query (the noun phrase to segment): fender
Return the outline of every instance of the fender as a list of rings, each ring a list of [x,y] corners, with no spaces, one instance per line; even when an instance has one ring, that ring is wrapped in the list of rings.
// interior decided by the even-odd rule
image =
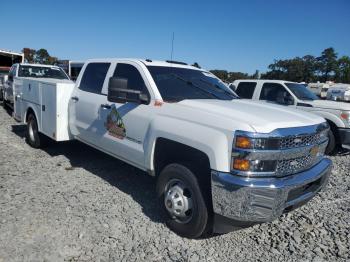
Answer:
[[[206,154],[209,160],[211,169],[218,170],[225,172],[230,172],[231,153],[232,151],[231,147],[233,139],[233,133],[226,133],[221,130],[180,119],[172,118],[165,116],[159,116],[150,123],[150,126],[145,138],[144,150],[145,154],[145,167],[152,172],[154,169],[154,151],[157,138],[165,138],[194,148]]]
[[[328,112],[324,111],[320,111],[317,110],[313,111],[309,111],[312,113],[317,114],[321,116],[327,120],[332,122],[339,128],[344,128],[346,127],[344,123],[338,116],[333,113]]]

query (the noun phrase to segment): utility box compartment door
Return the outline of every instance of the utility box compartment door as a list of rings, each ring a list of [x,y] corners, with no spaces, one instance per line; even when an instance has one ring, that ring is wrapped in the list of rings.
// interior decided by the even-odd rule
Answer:
[[[56,140],[56,132],[57,128],[56,113],[57,106],[56,95],[56,86],[53,84],[43,83],[39,83],[41,91],[41,125],[42,123],[41,129],[42,133],[43,133],[53,139]]]

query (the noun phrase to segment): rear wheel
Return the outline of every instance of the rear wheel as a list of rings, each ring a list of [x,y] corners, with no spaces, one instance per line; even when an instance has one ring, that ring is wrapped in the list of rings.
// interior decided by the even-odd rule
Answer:
[[[157,185],[157,193],[160,200],[160,204],[167,215],[166,225],[178,235],[189,238],[197,238],[205,234],[208,223],[209,213],[205,199],[202,194],[199,183],[193,172],[185,166],[180,164],[170,164],[163,169],[158,178]]]
[[[35,148],[38,148],[43,147],[46,141],[46,139],[43,135],[39,133],[37,121],[35,115],[32,113],[31,112],[28,116],[27,121],[27,125],[26,140],[29,145]]]

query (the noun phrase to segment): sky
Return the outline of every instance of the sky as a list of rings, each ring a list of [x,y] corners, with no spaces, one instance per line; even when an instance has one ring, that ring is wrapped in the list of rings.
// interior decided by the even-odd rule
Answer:
[[[199,1],[181,0],[171,1],[163,0],[133,1],[94,0],[18,1],[0,0],[0,5],[2,26],[0,32],[0,49],[20,51],[25,47],[37,49],[44,48],[48,50],[51,56],[55,56],[61,59],[82,60],[93,58],[116,57],[148,58],[156,60],[168,60],[171,56],[172,37],[174,32],[174,43],[173,60],[183,61],[189,63],[197,62],[204,68],[246,72],[251,74],[258,70],[263,73],[275,59],[283,59],[310,54],[318,57],[325,48],[334,47],[339,56],[350,55],[350,0],[257,0]]]

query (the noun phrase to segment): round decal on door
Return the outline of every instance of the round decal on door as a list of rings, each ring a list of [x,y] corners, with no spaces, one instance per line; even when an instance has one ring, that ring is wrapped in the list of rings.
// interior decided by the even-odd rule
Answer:
[[[122,119],[120,115],[115,107],[112,107],[111,111],[110,112],[107,117],[105,124],[105,127],[108,131],[109,135],[120,139],[124,139],[126,135],[126,131],[125,126]]]

